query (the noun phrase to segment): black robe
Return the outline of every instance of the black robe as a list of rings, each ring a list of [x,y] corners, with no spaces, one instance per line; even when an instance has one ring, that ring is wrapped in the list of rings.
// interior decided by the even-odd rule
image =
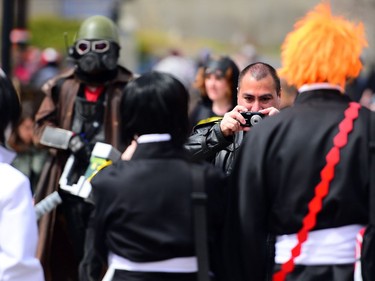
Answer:
[[[297,98],[294,106],[284,110],[276,116],[266,118],[248,133],[241,147],[232,175],[230,193],[230,205],[227,218],[225,244],[226,270],[232,281],[251,281],[271,280],[274,268],[274,252],[275,236],[285,234],[295,234],[302,228],[302,221],[308,210],[308,202],[313,198],[315,187],[320,182],[320,172],[326,162],[325,157],[333,144],[333,138],[338,132],[338,125],[342,120],[350,99],[337,91],[325,89],[301,93]],[[374,203],[370,209],[369,198],[369,180],[370,176],[369,155],[369,110],[361,107],[358,119],[354,123],[354,129],[349,135],[347,144],[341,151],[340,160],[335,169],[335,176],[330,185],[330,192],[324,200],[322,210],[318,215],[314,230],[326,229],[355,224],[369,224],[369,214],[374,212]],[[329,270],[327,279],[322,275],[320,280],[352,280],[353,265],[348,265],[343,276],[351,275],[351,279],[337,275],[330,275],[335,270]],[[286,280],[313,280],[298,274],[294,273]],[[319,270],[312,270],[312,274],[318,274]],[[305,268],[301,271],[309,270]]]
[[[117,255],[138,263],[164,260],[179,257],[188,257],[195,256],[193,233],[192,208],[191,196],[192,184],[188,154],[181,149],[174,148],[170,142],[139,144],[130,161],[120,161],[100,171],[92,180],[92,195],[95,206],[93,221],[93,249],[105,265],[109,251]],[[201,168],[205,170],[205,181],[208,198],[207,204],[208,234],[212,251],[210,258],[212,270],[218,269],[219,247],[215,246],[219,238],[223,222],[223,214],[225,210],[224,199],[224,189],[227,181],[225,175],[218,169],[207,163],[202,163]],[[195,274],[147,273],[143,272],[128,272],[116,271],[114,280],[196,280]],[[81,265],[81,280],[86,280],[91,263],[84,260]],[[91,257],[85,257],[89,261]]]

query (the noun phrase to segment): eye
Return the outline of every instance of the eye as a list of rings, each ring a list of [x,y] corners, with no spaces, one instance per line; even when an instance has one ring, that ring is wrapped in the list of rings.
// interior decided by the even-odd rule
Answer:
[[[88,50],[89,48],[89,44],[85,43],[79,43],[77,47],[79,51],[80,50],[82,52],[84,52]]]
[[[98,43],[100,44],[96,44],[95,47],[96,50],[103,50],[107,48],[107,44],[103,43]]]
[[[99,53],[101,53],[105,52],[109,49],[110,45],[110,43],[109,42],[105,40],[100,40],[102,41],[95,41],[91,44],[93,44],[93,50]]]
[[[272,100],[274,98],[271,96],[267,96],[263,97],[259,100],[262,102],[266,103]]]
[[[244,96],[244,99],[248,102],[253,102],[254,101],[254,97],[252,96]]]

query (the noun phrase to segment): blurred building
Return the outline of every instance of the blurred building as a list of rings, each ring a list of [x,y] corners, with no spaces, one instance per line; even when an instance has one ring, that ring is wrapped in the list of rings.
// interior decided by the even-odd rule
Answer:
[[[126,32],[132,29],[162,30],[177,40],[183,40],[191,37],[212,39],[227,43],[230,42],[239,46],[249,43],[254,45],[262,54],[263,52],[278,54],[280,45],[286,35],[292,28],[295,22],[321,0],[314,0],[297,1],[293,0],[267,0],[259,1],[237,0],[192,0],[186,1],[164,0],[37,0],[29,0],[30,12],[34,15],[49,13],[70,17],[86,17],[91,14],[101,14],[109,16],[113,15],[121,19]],[[370,45],[374,45],[375,39],[375,20],[373,16],[375,9],[375,0],[330,0],[334,13],[342,13],[350,19],[364,21]],[[375,48],[368,48],[365,56],[370,60],[374,60]],[[119,5],[113,9],[115,3]]]
[[[85,18],[91,15],[95,14],[99,14],[107,16],[111,16],[111,9],[115,1],[116,0],[50,0],[29,0],[30,13],[32,16],[39,15],[53,14],[69,18]]]

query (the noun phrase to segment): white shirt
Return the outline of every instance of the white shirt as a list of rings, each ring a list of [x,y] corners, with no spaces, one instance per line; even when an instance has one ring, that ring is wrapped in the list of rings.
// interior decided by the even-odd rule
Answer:
[[[171,139],[171,135],[169,134],[144,134],[146,135],[142,135],[137,138],[137,143],[142,143],[159,142],[170,141]]]
[[[0,145],[0,281],[44,281],[44,277],[43,270],[39,261],[36,257],[36,251],[38,239],[38,233],[36,217],[32,201],[32,195],[28,178],[9,164],[11,160],[11,153]]]

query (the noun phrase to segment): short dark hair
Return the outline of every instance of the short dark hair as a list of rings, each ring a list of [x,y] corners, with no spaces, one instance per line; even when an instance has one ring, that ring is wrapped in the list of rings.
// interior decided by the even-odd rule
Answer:
[[[257,62],[250,64],[247,66],[240,72],[238,82],[238,88],[240,88],[243,77],[248,73],[250,73],[252,77],[254,77],[257,81],[262,79],[268,76],[269,74],[273,78],[275,85],[275,89],[278,95],[280,95],[281,89],[281,82],[279,77],[275,68],[268,64],[263,62]]]
[[[120,104],[121,126],[121,136],[125,144],[129,144],[133,140],[136,135],[168,133],[171,134],[173,144],[178,146],[182,146],[188,137],[189,129],[188,107],[189,95],[186,89],[182,83],[171,75],[167,73],[163,73],[155,71],[151,71],[142,75],[134,80],[130,81],[124,89]]]
[[[21,112],[20,100],[14,87],[11,81],[5,74],[1,68],[0,71],[0,143],[5,144],[6,140],[5,139],[5,131],[8,125],[16,126],[20,116]]]

